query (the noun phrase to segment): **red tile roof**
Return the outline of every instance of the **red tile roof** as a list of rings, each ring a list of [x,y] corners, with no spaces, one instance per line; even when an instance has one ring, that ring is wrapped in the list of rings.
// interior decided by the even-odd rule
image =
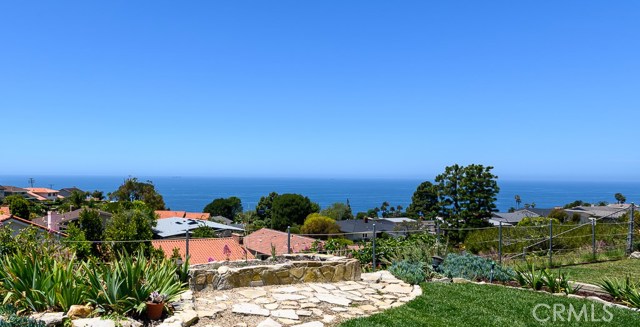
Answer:
[[[27,190],[34,193],[58,193],[58,191],[56,190],[51,189],[47,188],[24,188]]]
[[[208,263],[210,258],[216,261],[226,261],[228,256],[224,254],[224,247],[227,245],[230,251],[229,260],[244,260],[246,252],[246,259],[255,259],[251,252],[247,251],[232,238],[224,238],[190,239],[189,244],[190,264],[199,264]],[[184,260],[186,252],[186,241],[182,239],[177,240],[174,239],[170,240],[153,240],[152,243],[155,248],[161,248],[164,252],[166,257],[171,257],[174,248],[178,248],[181,256]]]
[[[252,251],[264,254],[271,255],[271,243],[275,246],[277,255],[287,254],[287,242],[288,234],[284,232],[274,230],[266,228],[263,228],[245,237],[244,238],[243,244]],[[291,234],[291,248],[293,253],[298,253],[310,249],[316,240],[312,238]]]
[[[158,219],[174,218],[174,217],[194,219],[198,219],[207,220],[211,217],[209,213],[201,213],[181,211],[156,210],[155,213],[158,215]]]
[[[5,207],[0,207],[0,216],[5,215],[10,215],[10,208],[7,206],[3,206]]]

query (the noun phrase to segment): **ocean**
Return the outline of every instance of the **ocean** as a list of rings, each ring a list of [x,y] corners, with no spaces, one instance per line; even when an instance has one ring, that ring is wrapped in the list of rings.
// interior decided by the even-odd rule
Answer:
[[[350,202],[354,213],[380,206],[383,201],[387,201],[394,206],[401,205],[405,208],[410,204],[413,193],[422,180],[362,179],[314,179],[292,178],[225,178],[203,177],[138,177],[140,181],[152,180],[159,193],[163,195],[167,207],[173,210],[200,211],[215,198],[234,196],[240,197],[245,210],[254,208],[261,197],[273,191],[280,193],[298,193],[307,196],[313,201],[318,203],[324,208],[336,202]],[[497,206],[500,211],[507,211],[509,207],[516,207],[514,197],[519,194],[523,203],[535,203],[537,208],[547,208],[564,205],[578,199],[588,202],[606,201],[615,203],[614,194],[619,192],[626,196],[628,202],[640,203],[640,182],[571,182],[527,181],[507,181],[497,180],[501,190],[497,198]],[[50,187],[57,189],[74,186],[87,191],[100,190],[106,194],[116,189],[127,177],[98,176],[0,176],[0,185],[28,187],[28,178],[34,177],[36,187]]]

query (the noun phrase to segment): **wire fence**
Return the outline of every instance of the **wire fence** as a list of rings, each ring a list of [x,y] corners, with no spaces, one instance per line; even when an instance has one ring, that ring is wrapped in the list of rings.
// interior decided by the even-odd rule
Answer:
[[[436,246],[446,252],[468,252],[492,259],[501,264],[509,265],[530,262],[549,267],[623,258],[636,249],[636,240],[640,240],[640,232],[634,224],[634,218],[624,222],[619,220],[619,214],[624,211],[628,211],[630,217],[634,217],[635,205],[600,218],[591,218],[588,223],[576,224],[556,224],[550,219],[548,225],[536,226],[515,226],[499,224],[498,226],[475,228],[453,228],[442,223],[420,228],[408,228],[393,230],[377,230],[375,221],[370,222],[372,229],[358,232],[309,234],[294,234],[289,231],[285,232],[272,231],[269,235],[257,237],[250,235],[236,235],[230,238],[228,234],[217,235],[229,238],[227,242],[234,242],[248,253],[257,258],[296,253],[319,253],[346,256],[355,256],[360,251],[367,251],[367,255],[359,258],[370,258],[371,267],[375,269],[384,257],[393,251],[416,250],[425,244],[400,243],[394,245],[389,239],[401,239],[409,236],[424,234],[433,238]],[[71,240],[60,240],[64,243],[70,244],[83,242],[101,244],[154,242],[158,240],[85,241]],[[183,238],[174,239],[174,241],[185,242],[186,255],[189,256],[189,243],[194,241],[188,230]],[[464,235],[463,241],[456,239],[455,245],[452,236]],[[349,241],[332,243],[331,239],[340,239]],[[383,244],[385,249],[376,248]]]

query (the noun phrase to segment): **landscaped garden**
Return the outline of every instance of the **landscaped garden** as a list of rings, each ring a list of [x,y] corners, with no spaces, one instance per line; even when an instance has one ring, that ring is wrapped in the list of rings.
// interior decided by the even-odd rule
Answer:
[[[633,280],[640,282],[640,260],[626,259],[622,260],[587,264],[560,268],[555,269],[568,273],[574,281],[595,284],[602,282],[603,278],[613,278],[624,279],[629,277]]]

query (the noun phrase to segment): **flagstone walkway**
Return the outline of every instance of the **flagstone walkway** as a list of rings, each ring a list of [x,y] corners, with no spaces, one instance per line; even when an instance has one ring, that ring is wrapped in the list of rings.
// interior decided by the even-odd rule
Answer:
[[[405,284],[386,271],[372,273],[363,273],[361,282],[352,281],[333,283],[314,283],[233,289],[225,291],[210,291],[195,293],[194,298],[194,309],[199,318],[196,327],[270,327],[285,326],[308,327],[335,326],[343,321],[358,317],[367,316],[390,308],[399,306],[422,294],[421,287]]]

